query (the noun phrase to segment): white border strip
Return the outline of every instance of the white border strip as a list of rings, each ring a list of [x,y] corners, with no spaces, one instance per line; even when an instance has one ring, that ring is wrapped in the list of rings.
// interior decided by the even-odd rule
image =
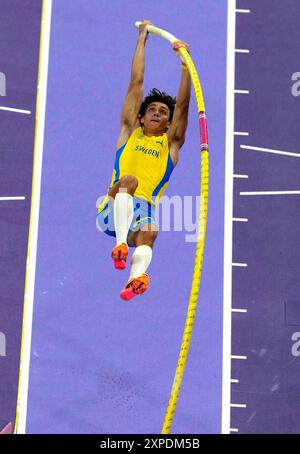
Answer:
[[[49,54],[52,4],[52,0],[43,0],[43,4],[39,64],[39,85],[37,93],[36,116],[33,179],[29,237],[28,242],[28,250],[26,272],[23,324],[19,386],[18,404],[17,408],[18,420],[14,431],[20,434],[24,434],[26,430],[27,402],[28,395],[31,343],[34,291],[37,247],[39,218],[40,194],[42,167],[46,105]]]
[[[231,392],[231,326],[232,286],[232,236],[233,224],[232,220],[233,206],[233,180],[234,158],[234,103],[235,99],[234,94],[235,72],[235,44],[236,0],[227,1],[228,6],[227,29],[227,78],[226,101],[226,150],[225,173],[225,208],[224,231],[224,271],[223,304],[223,358],[222,381],[222,425],[221,430],[222,434],[230,434],[230,414]]]

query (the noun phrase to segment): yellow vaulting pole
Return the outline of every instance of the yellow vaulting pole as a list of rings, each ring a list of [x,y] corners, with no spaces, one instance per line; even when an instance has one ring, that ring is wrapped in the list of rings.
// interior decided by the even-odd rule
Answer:
[[[187,66],[193,85],[198,109],[200,133],[201,153],[200,203],[198,224],[197,241],[195,254],[194,267],[188,307],[183,336],[180,352],[172,388],[164,421],[161,433],[166,435],[170,432],[183,378],[186,363],[192,335],[197,306],[203,264],[204,248],[206,236],[207,215],[208,201],[209,175],[209,161],[208,142],[207,125],[204,100],[201,85],[197,71],[191,58],[187,50],[182,46],[178,51],[181,58]],[[172,44],[179,39],[166,31],[148,24],[147,30],[166,39]],[[134,24],[139,28],[141,21]]]
[[[161,434],[168,434],[170,431],[179,395],[187,358],[190,345],[196,312],[200,285],[203,263],[204,249],[206,234],[208,199],[209,175],[209,157],[207,139],[207,133],[205,109],[202,91],[200,81],[197,72],[190,56],[185,48],[180,48],[179,51],[187,66],[190,74],[193,85],[198,106],[201,142],[201,163],[200,200],[197,241],[195,254],[194,267],[187,314],[181,347],[178,361],[173,384],[163,426]]]

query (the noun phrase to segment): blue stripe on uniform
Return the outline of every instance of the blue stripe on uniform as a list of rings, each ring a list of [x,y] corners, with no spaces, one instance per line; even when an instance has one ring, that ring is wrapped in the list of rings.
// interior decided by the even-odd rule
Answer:
[[[159,193],[164,184],[168,182],[172,172],[175,166],[174,165],[172,161],[169,152],[168,158],[167,167],[164,175],[162,179],[155,189],[154,190],[152,194],[152,199],[153,197],[155,198]]]
[[[116,174],[115,179],[113,183],[114,184],[119,181],[120,173],[120,161],[121,155],[127,143],[127,141],[116,153],[115,164],[114,166]]]

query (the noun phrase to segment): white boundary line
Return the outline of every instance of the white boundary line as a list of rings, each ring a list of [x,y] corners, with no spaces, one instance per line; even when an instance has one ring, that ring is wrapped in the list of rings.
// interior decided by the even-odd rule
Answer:
[[[247,360],[247,356],[241,355],[231,355],[231,359],[240,360]]]
[[[236,178],[242,178],[247,179],[250,177],[247,175],[234,174],[233,177]]]
[[[14,431],[19,434],[24,434],[26,430],[27,402],[28,395],[31,342],[34,293],[35,274],[38,233],[41,179],[44,138],[48,70],[51,22],[52,0],[43,0],[39,64],[39,87],[37,92],[35,138],[34,155],[32,193],[30,220],[30,226],[28,244],[25,288],[22,337],[21,357],[17,411],[18,420]]]
[[[300,153],[289,152],[285,151],[272,149],[259,147],[254,146],[246,145],[241,144],[240,147],[241,149],[245,149],[250,150],[264,152],[274,154],[278,154],[287,156],[291,156],[295,157],[300,158]]]
[[[235,222],[248,222],[248,219],[246,218],[233,218],[232,220]]]
[[[250,50],[248,49],[235,49],[235,52],[238,53],[242,53],[249,54],[250,52]]]
[[[12,201],[19,200],[24,200],[26,199],[25,196],[13,196],[9,197],[0,197],[0,201],[10,201],[14,200]]]
[[[247,309],[232,308],[232,312],[239,313],[246,313],[248,312]]]
[[[240,195],[243,196],[256,196],[263,195],[261,196],[270,195],[298,195],[300,194],[300,190],[295,190],[293,191],[263,191],[245,192],[240,192]]]
[[[234,147],[234,105],[235,99],[234,94],[235,72],[235,30],[236,16],[235,12],[236,6],[236,0],[228,1],[227,34],[227,77],[226,100],[226,149],[225,172],[225,208],[224,231],[224,273],[223,296],[223,357],[222,380],[222,426],[221,430],[222,434],[230,434],[230,414],[231,392],[231,319],[232,315],[231,311],[232,301],[232,236],[233,224],[232,220],[233,206],[233,191]]]
[[[242,263],[234,262],[232,264],[233,267],[247,267],[248,265],[246,263]]]
[[[242,132],[236,131],[235,130],[234,135],[239,136],[249,136],[249,132]]]
[[[31,111],[27,110],[20,109],[3,106],[0,106],[0,110],[13,112],[18,113],[20,113],[30,115],[31,113]]]
[[[238,13],[251,13],[251,10],[247,9],[236,9],[235,12]]]
[[[246,95],[250,94],[250,91],[249,90],[239,89],[235,89],[234,92],[236,94],[248,94]]]

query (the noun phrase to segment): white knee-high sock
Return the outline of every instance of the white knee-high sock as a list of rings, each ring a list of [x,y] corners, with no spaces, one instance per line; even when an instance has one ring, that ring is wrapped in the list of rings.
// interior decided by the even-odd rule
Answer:
[[[116,236],[116,243],[117,245],[121,243],[127,243],[127,237],[130,225],[133,219],[134,211],[133,201],[133,197],[129,194],[125,192],[118,192],[115,197],[114,202],[114,220]]]
[[[147,269],[150,264],[152,257],[152,249],[150,246],[146,245],[141,245],[137,247],[136,248],[131,258],[131,263],[130,278],[139,276],[141,274],[145,273]]]

